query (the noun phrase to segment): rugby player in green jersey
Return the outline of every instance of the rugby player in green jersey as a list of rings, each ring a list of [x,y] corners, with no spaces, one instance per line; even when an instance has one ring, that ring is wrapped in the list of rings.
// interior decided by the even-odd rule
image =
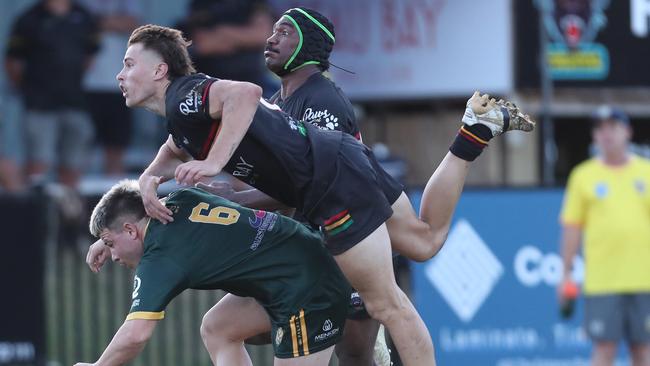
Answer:
[[[236,295],[255,298],[268,314],[272,324],[272,336],[276,365],[327,365],[335,344],[341,337],[347,312],[351,288],[322,242],[320,234],[289,218],[270,212],[249,209],[197,188],[186,188],[174,192],[167,197],[164,205],[174,213],[175,221],[166,225],[147,217],[137,182],[125,180],[112,187],[102,198],[93,211],[90,221],[90,232],[108,246],[113,261],[135,270],[134,286],[130,311],[125,321],[95,365],[121,365],[135,358],[150,337],[158,321],[164,318],[166,304],[186,289],[221,289]],[[220,365],[252,364],[244,346],[225,354],[212,347],[211,332],[202,331],[211,327],[207,315],[201,326],[203,340],[213,362]]]

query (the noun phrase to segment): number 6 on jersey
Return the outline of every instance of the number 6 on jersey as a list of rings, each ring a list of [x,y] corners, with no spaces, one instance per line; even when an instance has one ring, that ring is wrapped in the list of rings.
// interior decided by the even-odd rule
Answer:
[[[209,204],[205,202],[199,202],[192,210],[189,220],[193,222],[224,225],[230,225],[236,223],[240,217],[240,213],[235,209],[229,207],[219,206],[212,208],[207,214],[203,213],[209,209]]]

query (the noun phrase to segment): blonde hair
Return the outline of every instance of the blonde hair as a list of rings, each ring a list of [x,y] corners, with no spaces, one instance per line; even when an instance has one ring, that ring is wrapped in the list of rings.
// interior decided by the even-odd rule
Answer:
[[[142,198],[137,181],[128,179],[120,181],[116,184],[106,193],[102,197],[92,212],[89,224],[89,231],[94,237],[99,237],[104,229],[115,230],[120,227],[128,220],[138,221],[147,215],[142,202]]]

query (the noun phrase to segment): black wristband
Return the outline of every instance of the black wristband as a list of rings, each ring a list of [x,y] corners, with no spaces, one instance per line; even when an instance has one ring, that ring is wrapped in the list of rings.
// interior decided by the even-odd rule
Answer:
[[[472,126],[466,125],[462,126],[457,135],[449,150],[456,156],[467,161],[473,161],[480,155],[484,148],[488,145],[488,141],[492,138],[492,133],[488,127],[480,124],[476,124]]]

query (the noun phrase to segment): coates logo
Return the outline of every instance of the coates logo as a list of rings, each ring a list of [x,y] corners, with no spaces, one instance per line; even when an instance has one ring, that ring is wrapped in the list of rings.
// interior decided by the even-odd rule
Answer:
[[[426,264],[425,271],[426,276],[431,283],[440,293],[450,307],[463,322],[470,322],[474,316],[491,293],[503,274],[504,268],[500,262],[468,221],[461,219],[451,229],[447,240],[440,253]],[[459,273],[466,274],[460,277]]]
[[[582,43],[590,43],[594,41],[599,31],[606,25],[607,21],[604,11],[609,6],[610,0],[536,0],[538,8],[543,12],[544,25],[549,35],[554,42],[563,43],[573,49]]]
[[[190,113],[194,113],[198,112],[198,109],[202,102],[200,99],[196,90],[192,90],[191,92],[187,94],[184,101],[180,103],[179,108],[180,112],[184,115],[189,115]]]

